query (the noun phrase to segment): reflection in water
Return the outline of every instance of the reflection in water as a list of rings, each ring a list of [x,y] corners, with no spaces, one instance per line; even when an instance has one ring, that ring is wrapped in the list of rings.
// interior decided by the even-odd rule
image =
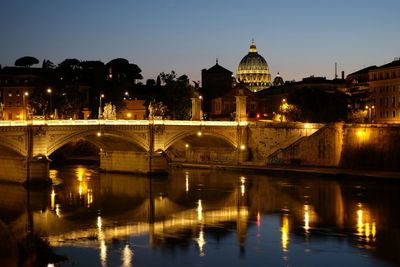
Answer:
[[[289,238],[289,219],[287,214],[283,214],[285,215],[282,215],[282,219],[281,234],[281,241],[282,251],[286,252],[288,250]]]
[[[102,229],[102,219],[100,215],[97,218],[97,222],[98,234],[97,236],[99,243],[100,258],[102,266],[107,266],[107,248],[105,239],[105,235]]]
[[[360,266],[385,265],[380,259],[389,259],[388,253],[394,263],[400,264],[400,260],[396,248],[400,247],[400,239],[395,235],[399,228],[399,220],[393,211],[398,210],[400,201],[398,194],[400,184],[363,186],[362,200],[359,189],[350,182],[339,180],[269,177],[258,175],[243,175],[203,170],[174,170],[168,178],[149,178],[119,174],[99,173],[88,167],[79,166],[72,169],[66,168],[51,172],[53,181],[57,181],[52,188],[43,193],[32,192],[29,203],[36,231],[47,237],[51,245],[57,247],[59,253],[68,253],[71,247],[81,252],[77,255],[67,255],[80,267],[79,262],[90,261],[88,265],[115,266],[130,266],[153,261],[155,266],[216,266],[229,255],[231,260],[225,264],[232,266],[255,265],[289,265],[289,260],[304,266],[319,265],[318,260],[312,263],[305,261],[302,255],[305,250],[311,258],[317,250],[318,258],[322,258],[334,266],[345,265],[344,258],[349,257]],[[0,192],[3,197],[0,202],[0,214],[10,214],[10,207],[17,207],[26,201],[20,201],[18,195],[0,187]],[[14,227],[13,232],[24,232],[19,228],[26,223],[26,209],[19,209],[9,220]],[[91,249],[96,251],[96,258],[91,260],[86,252]],[[240,250],[238,259],[234,252]],[[342,244],[339,249],[336,245],[338,241]],[[175,255],[173,259],[169,258],[168,254]],[[384,199],[376,197],[385,195]]]
[[[189,173],[187,172],[185,172],[185,191],[188,192],[189,192]]]
[[[132,262],[133,252],[129,244],[130,243],[127,243],[124,248],[122,254],[122,267],[130,267],[132,266]]]
[[[375,238],[376,234],[376,223],[371,217],[370,212],[364,207],[363,207],[362,203],[358,203],[357,208],[358,206],[357,212],[356,210],[357,216],[357,223],[356,227],[357,231],[357,235],[359,236],[360,241],[373,242],[377,241],[376,240]]]
[[[310,227],[309,224],[310,220],[309,209],[309,205],[304,205],[304,229],[307,235],[309,234]]]
[[[54,210],[55,206],[55,194],[56,196],[55,192],[54,187],[52,187],[51,196],[51,210]]]
[[[197,215],[198,221],[202,221],[203,219],[203,214],[202,201],[200,198],[198,201],[197,211]]]
[[[203,225],[200,227],[199,236],[196,240],[197,243],[199,248],[199,255],[202,256],[200,257],[205,256],[204,247],[206,243],[204,236],[204,232]]]

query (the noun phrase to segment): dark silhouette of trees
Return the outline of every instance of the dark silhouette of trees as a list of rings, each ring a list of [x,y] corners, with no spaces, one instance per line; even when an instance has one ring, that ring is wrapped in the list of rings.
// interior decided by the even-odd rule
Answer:
[[[136,80],[144,78],[140,75],[141,69],[135,64],[131,64],[128,60],[121,58],[116,58],[107,63],[105,66],[107,74],[107,84],[105,92],[106,96],[106,102],[111,102],[119,108],[123,108],[124,104],[123,100],[126,95],[125,92],[126,92],[130,95],[133,87],[135,86]]]
[[[29,56],[25,56],[16,60],[14,65],[18,67],[30,67],[39,63],[39,60],[34,57]]]
[[[56,66],[52,61],[44,59],[42,65],[42,69],[55,69],[56,67]]]
[[[336,91],[324,91],[319,89],[309,88],[303,88],[289,94],[288,99],[288,103],[295,105],[297,110],[296,114],[298,120],[312,122],[330,122],[345,121],[347,118],[347,97],[344,92]]]
[[[191,98],[194,94],[194,88],[190,85],[188,77],[185,75],[179,76],[177,79],[175,71],[171,71],[171,73],[160,73],[160,79],[164,85],[161,89],[159,93],[161,101],[167,106],[169,114],[173,119],[189,119],[191,114]]]

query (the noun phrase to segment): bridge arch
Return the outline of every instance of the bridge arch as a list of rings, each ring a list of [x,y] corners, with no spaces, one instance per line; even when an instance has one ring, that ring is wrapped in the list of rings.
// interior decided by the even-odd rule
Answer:
[[[148,145],[142,141],[138,139],[131,136],[125,132],[123,133],[118,131],[103,129],[101,131],[92,129],[94,130],[88,130],[76,132],[75,131],[61,137],[52,141],[50,139],[50,144],[47,149],[47,155],[50,155],[63,146],[75,140],[83,139],[96,146],[103,149],[108,150],[126,150],[131,149],[137,151],[143,152],[148,150]]]
[[[22,156],[26,157],[28,153],[27,150],[27,139],[21,136],[17,136],[13,137],[6,137],[0,138],[0,150],[3,147],[21,156]]]
[[[219,139],[231,145],[231,148],[237,148],[237,142],[235,138],[232,138],[232,136],[228,136],[219,132],[209,131],[205,130],[201,130],[193,131],[195,130],[190,130],[188,131],[184,131],[167,139],[164,145],[164,150],[166,150],[175,144],[183,140],[188,137],[193,136],[198,136],[198,138],[207,137],[211,137]]]

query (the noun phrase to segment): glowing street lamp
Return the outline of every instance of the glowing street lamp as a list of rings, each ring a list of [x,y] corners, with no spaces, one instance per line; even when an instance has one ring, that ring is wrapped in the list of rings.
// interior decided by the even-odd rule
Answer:
[[[25,115],[25,120],[26,120],[28,116],[27,117],[28,113],[28,110],[26,101],[26,97],[30,96],[29,95],[29,92],[24,92],[23,97],[23,106],[25,113],[24,111]]]
[[[371,123],[372,121],[372,113],[375,109],[375,106],[374,105],[370,106],[366,105],[368,106],[365,106],[365,109],[367,112],[368,123]]]
[[[102,117],[102,98],[104,98],[104,94],[101,94],[99,98],[99,108],[98,115],[98,119],[101,119]]]
[[[285,98],[283,98],[281,102],[280,109],[280,121],[282,124],[283,120],[283,113],[286,112],[286,111],[288,107],[288,105]]]
[[[53,111],[52,106],[52,90],[53,89],[49,88],[47,90],[48,95],[49,93],[50,103],[50,116],[51,116],[53,112],[52,109]]]

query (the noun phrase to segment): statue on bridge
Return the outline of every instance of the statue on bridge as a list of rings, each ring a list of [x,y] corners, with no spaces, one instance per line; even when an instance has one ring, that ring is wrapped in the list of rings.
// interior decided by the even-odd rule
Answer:
[[[116,106],[109,102],[110,103],[106,103],[104,107],[103,118],[107,120],[116,120]]]

